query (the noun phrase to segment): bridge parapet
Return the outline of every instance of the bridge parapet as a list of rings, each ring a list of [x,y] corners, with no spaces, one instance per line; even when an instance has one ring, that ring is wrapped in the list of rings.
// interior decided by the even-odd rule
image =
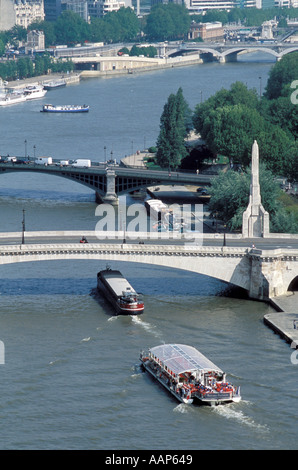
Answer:
[[[132,243],[106,243],[99,242],[86,244],[74,243],[26,244],[0,245],[0,264],[7,264],[23,262],[57,260],[93,260],[123,262],[132,262],[157,265],[190,271],[196,273],[203,274],[246,289],[250,297],[261,300],[266,300],[280,295],[284,295],[291,283],[297,278],[298,268],[298,250],[290,249],[261,250],[242,247],[179,245],[146,244]]]

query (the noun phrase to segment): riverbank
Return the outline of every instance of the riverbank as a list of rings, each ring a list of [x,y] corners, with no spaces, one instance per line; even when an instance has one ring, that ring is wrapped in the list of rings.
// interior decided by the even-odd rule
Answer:
[[[12,88],[19,89],[29,85],[33,86],[36,85],[44,85],[50,82],[63,79],[67,85],[75,84],[79,83],[81,78],[81,73],[75,73],[63,74],[59,73],[43,75],[34,77],[31,77],[19,80],[12,81],[8,82],[7,87]]]
[[[179,67],[192,66],[200,64],[204,64],[198,53],[190,55],[166,58],[157,58],[125,57],[121,56],[111,57],[92,57],[84,58],[83,61],[85,63],[91,62],[93,68],[89,70],[82,70],[81,74],[82,78],[106,76],[126,75],[129,74],[147,72],[164,69],[169,69]],[[82,62],[82,60],[73,58],[74,63]],[[96,69],[94,66],[95,63]]]

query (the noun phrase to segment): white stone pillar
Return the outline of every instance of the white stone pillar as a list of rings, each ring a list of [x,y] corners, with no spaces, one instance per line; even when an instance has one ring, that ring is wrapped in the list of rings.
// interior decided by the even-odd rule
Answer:
[[[115,171],[111,169],[107,169],[106,173],[107,183],[107,190],[105,196],[101,197],[104,203],[109,203],[113,205],[118,205],[118,198],[115,189],[115,184],[116,176]]]

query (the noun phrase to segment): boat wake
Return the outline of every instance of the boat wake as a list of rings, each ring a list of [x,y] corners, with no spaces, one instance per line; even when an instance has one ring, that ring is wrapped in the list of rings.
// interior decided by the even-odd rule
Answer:
[[[91,339],[91,337],[88,337],[84,338],[80,341],[81,343],[84,342],[89,342]]]
[[[211,408],[213,412],[227,419],[231,419],[236,421],[249,427],[264,432],[269,432],[268,426],[256,423],[251,417],[245,415],[242,411],[238,409],[234,409],[234,404],[228,404],[230,405],[224,404],[226,405],[219,405]]]
[[[156,326],[152,325],[149,323],[142,320],[139,316],[133,315],[131,317],[132,321],[140,326],[145,330],[150,333],[157,338],[161,339],[162,335],[161,332],[160,332],[156,330]]]
[[[180,404],[176,406],[173,410],[174,412],[184,414],[188,413],[190,410],[190,409],[189,405],[184,403],[180,403]]]

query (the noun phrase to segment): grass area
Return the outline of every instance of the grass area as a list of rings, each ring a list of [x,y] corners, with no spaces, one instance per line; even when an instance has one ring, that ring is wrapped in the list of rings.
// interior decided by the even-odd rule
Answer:
[[[155,158],[153,156],[149,156],[151,157],[144,158],[144,163],[149,170],[157,170],[162,171],[162,168],[155,162]]]

